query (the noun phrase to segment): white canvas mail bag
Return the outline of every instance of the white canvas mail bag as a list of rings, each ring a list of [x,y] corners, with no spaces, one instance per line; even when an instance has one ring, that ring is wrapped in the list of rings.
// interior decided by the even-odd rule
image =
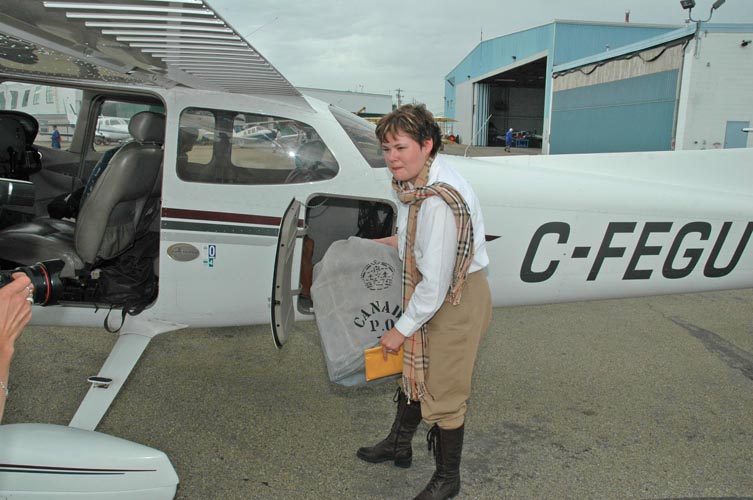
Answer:
[[[348,386],[365,384],[363,350],[377,345],[379,337],[391,329],[402,313],[401,301],[401,263],[396,249],[387,245],[356,237],[345,240],[336,241],[329,248],[322,259],[315,267],[311,295],[329,377],[332,382]]]

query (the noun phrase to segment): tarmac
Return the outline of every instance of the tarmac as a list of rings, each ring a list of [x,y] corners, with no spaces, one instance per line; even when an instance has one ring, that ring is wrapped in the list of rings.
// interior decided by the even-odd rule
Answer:
[[[460,499],[752,499],[753,487],[753,289],[699,294],[495,309],[493,323],[481,347],[467,419]],[[388,431],[394,415],[393,382],[348,389],[329,382],[315,322],[300,322],[287,345],[277,352],[268,326],[182,330],[155,337],[97,430],[166,451],[181,478],[177,499],[410,499],[428,482],[434,467],[425,445],[426,424],[422,424],[415,438],[413,467],[403,470],[388,464],[366,464],[355,457],[357,447],[378,442]],[[17,344],[4,423],[27,422],[67,423],[87,389],[86,377],[97,373],[116,338],[98,329],[28,327]]]

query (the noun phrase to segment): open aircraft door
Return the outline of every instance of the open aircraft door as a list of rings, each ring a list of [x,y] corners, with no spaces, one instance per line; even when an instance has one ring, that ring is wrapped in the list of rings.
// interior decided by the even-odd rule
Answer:
[[[294,306],[294,297],[300,291],[291,289],[291,277],[296,238],[304,234],[305,230],[298,230],[298,223],[301,204],[293,197],[281,220],[278,237],[272,286],[271,323],[274,341],[279,350],[287,340],[289,333],[293,328],[295,319]]]

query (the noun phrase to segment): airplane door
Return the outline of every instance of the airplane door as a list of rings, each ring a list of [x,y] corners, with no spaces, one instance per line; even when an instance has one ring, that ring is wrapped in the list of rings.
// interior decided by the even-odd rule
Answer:
[[[280,223],[272,284],[271,322],[274,341],[279,350],[287,340],[289,333],[293,327],[295,315],[293,306],[294,297],[299,291],[291,289],[291,280],[293,259],[296,239],[299,234],[298,225],[301,203],[293,198],[285,212]]]

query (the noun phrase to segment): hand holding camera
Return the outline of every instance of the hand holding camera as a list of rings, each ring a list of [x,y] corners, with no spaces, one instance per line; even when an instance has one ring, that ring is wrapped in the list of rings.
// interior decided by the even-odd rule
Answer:
[[[17,268],[9,271],[0,271],[0,420],[3,413],[5,400],[9,393],[8,386],[10,364],[15,348],[15,342],[31,318],[31,304],[44,305],[56,304],[62,289],[60,282],[59,274],[63,267],[63,262],[54,260]]]
[[[33,299],[33,292],[30,278],[23,271],[12,274],[12,280],[0,289],[0,420],[2,416],[5,400],[8,395],[8,383],[10,362],[13,355],[15,343],[24,327],[31,318],[31,307]]]
[[[13,282],[17,274],[22,274],[26,276],[27,280],[28,301],[33,304],[43,306],[56,304],[62,292],[63,288],[60,277],[60,273],[64,266],[64,262],[60,260],[49,260],[29,266],[24,266],[11,270],[0,271],[0,290]]]
[[[13,274],[12,281],[0,289],[0,369],[4,362],[9,362],[12,355],[15,341],[31,318],[31,306],[33,299],[33,293],[31,281],[25,273],[18,272]],[[0,381],[3,381],[2,370],[0,371]]]

